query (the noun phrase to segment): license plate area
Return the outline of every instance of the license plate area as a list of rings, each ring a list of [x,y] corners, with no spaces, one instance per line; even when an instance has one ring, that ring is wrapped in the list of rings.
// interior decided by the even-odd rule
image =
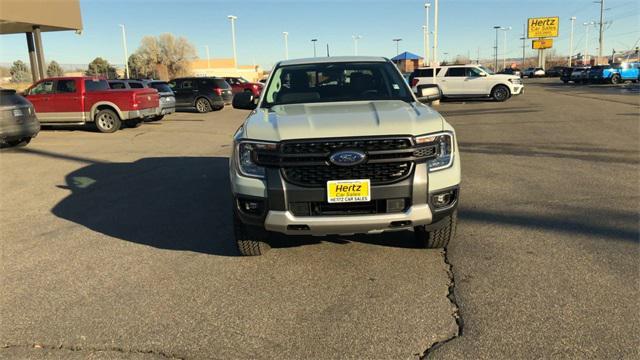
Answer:
[[[355,180],[332,180],[327,182],[327,203],[342,203],[365,202],[369,202],[371,199],[371,188],[369,179],[359,179]]]

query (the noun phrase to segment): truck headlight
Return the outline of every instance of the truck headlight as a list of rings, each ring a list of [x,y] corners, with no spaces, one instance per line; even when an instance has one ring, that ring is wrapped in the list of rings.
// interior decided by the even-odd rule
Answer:
[[[276,150],[277,146],[275,143],[259,142],[242,141],[237,144],[236,153],[236,162],[240,173],[245,176],[259,178],[264,178],[265,174],[265,168],[256,164],[255,161],[256,155],[256,151],[263,150],[269,151],[270,150]]]
[[[451,167],[453,163],[454,141],[453,134],[450,132],[443,132],[441,133],[437,133],[420,136],[415,138],[417,144],[435,143],[437,147],[437,154],[435,158],[427,161],[427,164],[429,171],[436,171],[445,169]]]

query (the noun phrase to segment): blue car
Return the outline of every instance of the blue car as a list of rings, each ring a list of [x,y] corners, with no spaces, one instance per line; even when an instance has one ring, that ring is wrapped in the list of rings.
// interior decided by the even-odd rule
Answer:
[[[618,84],[627,81],[637,81],[639,76],[640,64],[639,62],[626,62],[620,64],[616,63],[608,65],[598,65],[591,68],[588,75],[589,82],[596,83],[605,83]]]

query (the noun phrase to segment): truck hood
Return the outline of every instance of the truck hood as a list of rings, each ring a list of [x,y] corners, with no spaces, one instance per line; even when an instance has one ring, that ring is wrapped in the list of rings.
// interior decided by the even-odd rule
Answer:
[[[363,136],[398,135],[417,135],[435,132],[443,130],[443,120],[440,114],[426,105],[386,100],[388,101],[367,101],[280,105],[274,106],[270,109],[259,108],[249,116],[244,125],[244,138],[269,141],[277,141],[294,139]]]
[[[520,79],[520,77],[516,75],[506,74],[495,74],[491,76],[497,79],[504,80],[506,81],[510,79]]]

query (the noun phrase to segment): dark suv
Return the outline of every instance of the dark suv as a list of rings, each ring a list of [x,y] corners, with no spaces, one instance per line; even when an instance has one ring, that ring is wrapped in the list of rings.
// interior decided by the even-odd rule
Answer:
[[[179,78],[170,80],[169,85],[175,93],[176,101],[176,108],[181,109],[191,109],[195,108],[199,113],[205,113],[214,110],[219,110],[223,108],[225,104],[230,104],[233,97],[232,91],[230,86],[223,78],[207,77],[191,77],[187,78]]]

